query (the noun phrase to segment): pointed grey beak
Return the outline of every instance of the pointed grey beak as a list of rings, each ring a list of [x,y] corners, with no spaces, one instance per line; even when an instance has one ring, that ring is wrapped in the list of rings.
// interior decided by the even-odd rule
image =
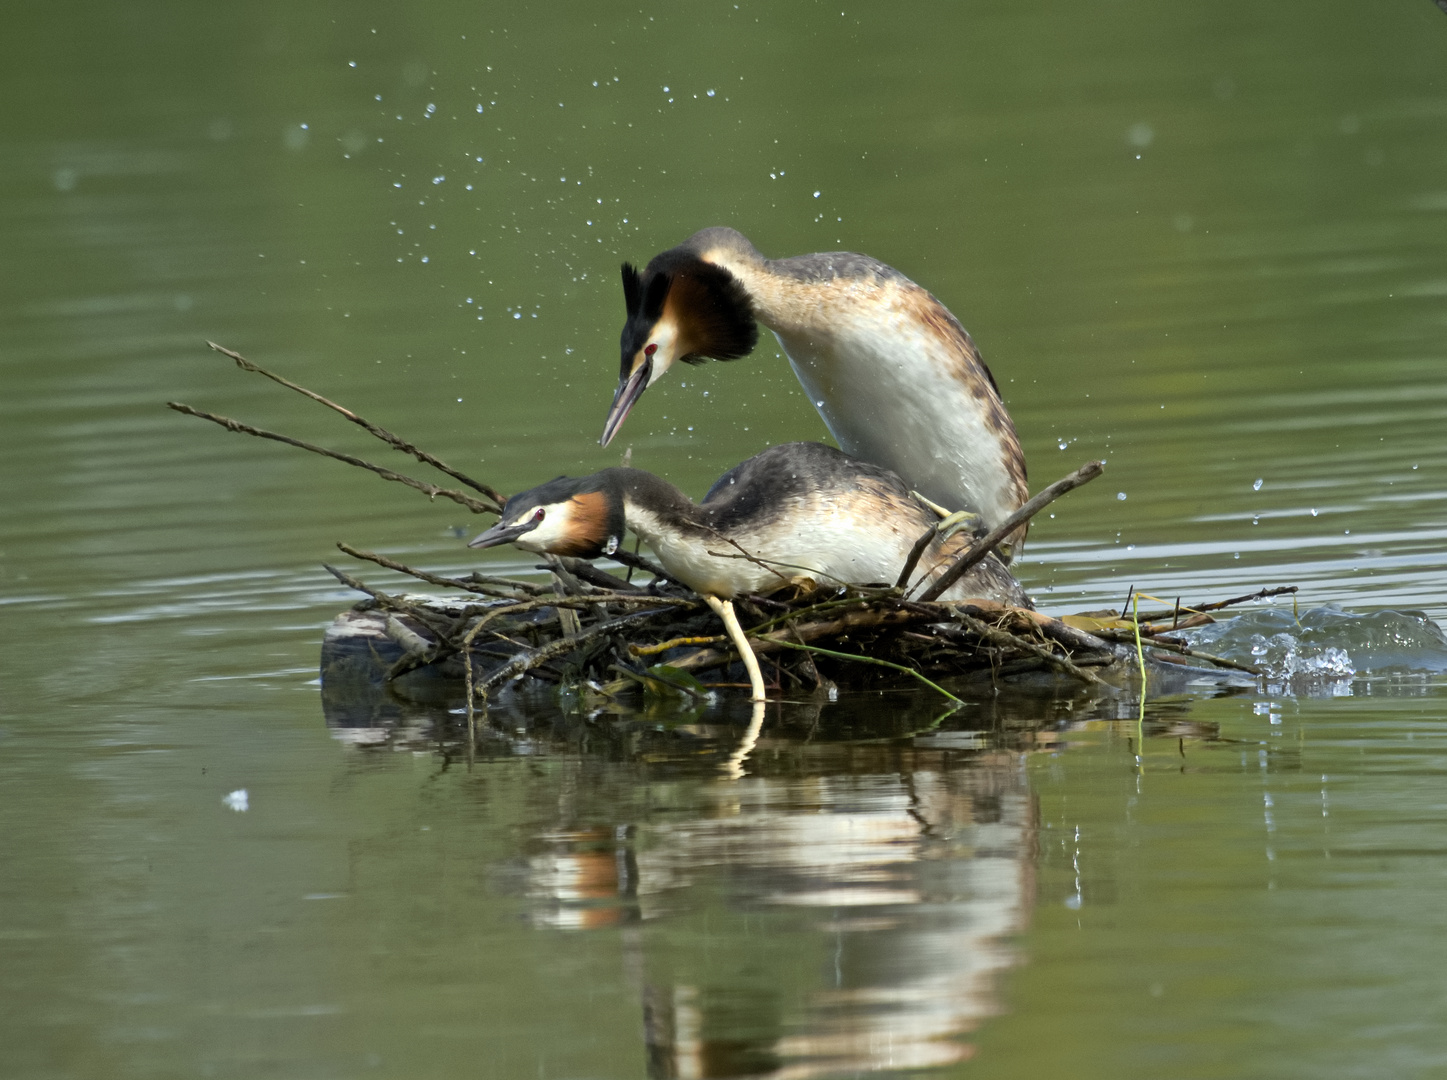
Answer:
[[[621,379],[607,417],[600,444],[605,447],[609,444],[624,421],[635,403],[647,387],[651,376],[652,358],[648,357],[628,376]]]
[[[536,522],[530,518],[522,523],[508,526],[499,522],[469,542],[468,548],[484,549],[511,543],[536,527]]]

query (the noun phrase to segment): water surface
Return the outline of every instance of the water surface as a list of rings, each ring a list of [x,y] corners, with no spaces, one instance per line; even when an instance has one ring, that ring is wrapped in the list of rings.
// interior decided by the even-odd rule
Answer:
[[[5,675],[0,720],[0,1063],[14,1076],[744,1076],[748,1075],[1427,1076],[1442,1071],[1443,686],[1439,651],[1415,620],[1341,623],[1385,608],[1447,618],[1447,321],[1447,21],[1432,4],[1219,4],[1189,12],[1131,1],[1100,5],[929,4],[899,12],[802,3],[681,7],[43,5],[12,15],[0,126],[0,643]],[[649,393],[610,450],[595,445],[617,372],[618,271],[712,223],[737,226],[769,255],[860,249],[899,267],[945,300],[979,342],[1018,424],[1035,487],[1101,456],[1108,473],[1036,522],[1019,572],[1049,611],[1120,605],[1130,586],[1189,602],[1299,584],[1303,648],[1345,650],[1349,662],[1229,695],[1194,690],[1137,714],[1131,702],[981,691],[950,716],[928,694],[855,695],[775,706],[739,780],[718,769],[750,717],[739,703],[591,716],[575,702],[507,702],[468,762],[450,707],[381,702],[369,717],[327,711],[315,680],[321,630],[352,598],[318,567],[340,539],[445,571],[466,567],[467,514],[333,463],[225,433],[162,408],[173,399],[381,459],[363,432],[206,351],[215,339],[350,405],[506,491],[616,462],[622,449],[692,492],[767,444],[827,435],[776,352],[680,373]],[[1291,604],[1280,600],[1226,647],[1285,656]]]

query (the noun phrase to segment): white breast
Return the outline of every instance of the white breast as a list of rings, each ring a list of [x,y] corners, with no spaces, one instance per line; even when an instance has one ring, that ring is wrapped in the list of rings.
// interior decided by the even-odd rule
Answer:
[[[1014,484],[1004,465],[1006,450],[998,434],[987,423],[979,401],[952,374],[958,362],[929,331],[904,314],[843,319],[832,324],[830,334],[774,331],[800,382],[837,442],[846,452],[894,470],[928,498],[950,509],[972,509],[992,524],[1003,520],[1015,507]]]

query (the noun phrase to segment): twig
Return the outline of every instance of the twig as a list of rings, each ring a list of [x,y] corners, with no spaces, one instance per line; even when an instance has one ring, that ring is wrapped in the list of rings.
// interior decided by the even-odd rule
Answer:
[[[475,513],[500,513],[499,507],[475,499],[461,492],[432,485],[348,454],[331,450],[277,433],[253,427],[230,418],[198,410],[182,403],[168,402],[167,407],[179,412],[211,421],[229,430],[279,442],[293,446],[372,471],[384,479],[401,483],[420,491],[432,498],[441,496],[463,505]]]
[[[621,564],[630,568],[642,570],[658,578],[686,587],[684,583],[675,578],[660,566],[647,558],[636,553],[627,551],[621,547],[609,557]]]
[[[737,555],[708,551],[709,556],[724,558],[743,558],[780,578],[783,583],[787,585],[791,579],[760,558],[747,551],[742,545],[716,530],[711,530],[716,538],[734,547],[741,554]]]
[[[1149,636],[1144,636],[1142,640],[1146,646],[1161,649],[1189,657],[1202,660],[1217,666],[1241,671],[1259,677],[1265,673],[1256,667],[1204,652]],[[1129,644],[1135,640],[1129,631],[1103,630],[1098,633],[1101,639]]]
[[[1296,594],[1299,586],[1287,586],[1270,589],[1263,589],[1255,593],[1212,603],[1201,604],[1184,610],[1193,610],[1199,612],[1207,612],[1222,609],[1242,603],[1288,594]]]
[[[779,647],[779,642],[792,632],[804,642],[821,637],[838,637],[852,630],[872,628],[940,620],[938,611],[927,609],[921,612],[894,607],[888,609],[847,612],[838,618],[790,627],[759,636],[756,628],[750,632],[753,637],[753,648],[756,653],[768,653]],[[730,658],[729,650],[703,649],[673,661],[671,665],[687,670],[711,668],[728,662]]]
[[[533,650],[518,655],[474,688],[476,694],[486,695],[487,691],[557,656],[565,654],[592,639],[622,628],[656,614],[656,610],[628,614],[593,626],[574,636],[557,639]]]
[[[498,585],[513,588],[532,596],[544,595],[549,591],[549,587],[526,581],[487,575],[474,571],[465,580],[477,584],[490,585]]]
[[[917,598],[922,601],[932,601],[939,597],[969,569],[981,560],[1017,529],[1042,509],[1066,493],[1098,477],[1105,470],[1102,462],[1092,461],[1067,476],[1050,485],[1019,508],[1001,523],[974,544],[946,571]]]
[[[895,589],[904,589],[917,566],[920,559],[927,548],[938,532],[937,526],[933,525],[916,540],[895,582]]]
[[[774,643],[780,647],[801,650],[851,661],[890,668],[910,675],[955,703],[964,704],[963,700],[932,681],[916,670],[907,666],[876,658],[840,652],[806,644],[800,644],[776,639]]]
[[[516,600],[528,594],[516,592],[502,592],[468,580],[444,577],[416,569],[376,553],[356,549],[343,542],[338,542],[336,546],[345,553],[360,560],[369,561],[384,567],[439,586],[461,589],[468,592],[504,599]]]
[[[727,641],[727,635],[698,636],[676,637],[663,642],[650,645],[629,645],[629,652],[635,656],[645,656],[656,655],[677,647],[693,645],[712,645]]]
[[[681,692],[696,700],[706,701],[709,695],[684,684],[668,678],[661,674],[651,670],[645,674],[640,674],[620,664],[611,664],[609,669],[629,679],[637,682],[646,688],[650,680],[655,681]]]
[[[257,373],[332,409],[386,443],[424,463],[428,464],[485,495],[496,504],[495,512],[499,513],[507,498],[487,485],[464,474],[384,428],[369,421],[348,409],[308,389],[290,381],[246,359],[236,352],[208,340],[210,348],[232,359],[243,370]]]
[[[633,592],[644,592],[643,588],[630,583],[596,567],[588,560],[565,556],[553,556],[556,563],[577,578],[592,585],[616,591]]]
[[[1263,589],[1255,593],[1225,600],[1191,606],[1181,605],[1178,598],[1173,609],[1143,613],[1140,617],[1143,623],[1159,622],[1168,616],[1174,616],[1182,612],[1189,612],[1195,614],[1203,614],[1244,603],[1282,595],[1292,595],[1294,599],[1299,590],[1299,586],[1287,586],[1269,589]],[[1142,598],[1166,602],[1148,594],[1139,593]]]
[[[1034,656],[1051,667],[1089,684],[1103,686],[1103,681],[1093,673],[1078,666],[1073,662],[1012,633],[990,626],[986,623],[962,612],[956,612],[955,617],[964,626],[989,643],[1019,650]]]

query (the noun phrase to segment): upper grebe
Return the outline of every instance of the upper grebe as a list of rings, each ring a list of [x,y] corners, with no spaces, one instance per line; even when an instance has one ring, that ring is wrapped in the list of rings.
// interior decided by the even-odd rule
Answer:
[[[601,438],[606,446],[644,390],[677,361],[732,360],[750,353],[757,341],[756,319],[773,331],[803,387],[840,446],[851,455],[896,471],[918,492],[951,510],[977,513],[986,529],[999,524],[1029,497],[1023,453],[992,376],[963,327],[932,294],[877,260],[854,253],[824,253],[772,260],[764,258],[744,236],[731,228],[705,228],[677,247],[654,256],[641,275],[626,263],[622,271],[628,316],[621,338],[621,377]],[[1023,543],[1026,526],[1009,537],[1015,551]]]
[[[698,505],[668,482],[646,471],[612,467],[582,478],[561,477],[509,498],[500,521],[469,544],[480,549],[510,542],[534,552],[592,558],[614,551],[628,529],[650,546],[667,572],[699,593],[729,599],[748,594],[764,595],[805,579],[821,585],[893,585],[915,541],[939,520],[893,472],[817,443],[791,443],[770,448],[723,474]],[[1019,606],[1030,604],[1022,589],[999,560],[991,555],[946,592],[944,599],[985,598]],[[920,558],[916,592],[971,542],[968,534],[937,538]]]

